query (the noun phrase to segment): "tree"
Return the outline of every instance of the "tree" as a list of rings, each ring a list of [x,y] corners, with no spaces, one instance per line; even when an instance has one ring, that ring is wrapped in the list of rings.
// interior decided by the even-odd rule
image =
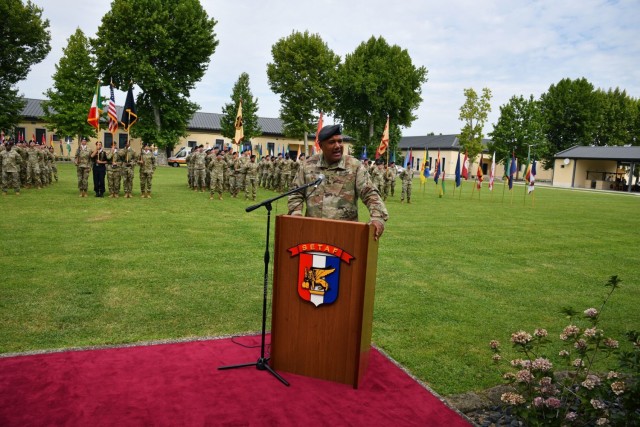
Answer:
[[[242,73],[233,87],[231,98],[232,102],[224,105],[222,109],[221,126],[221,132],[223,136],[232,139],[235,137],[235,122],[237,114],[239,101],[242,99],[243,103],[242,110],[244,141],[250,141],[254,137],[260,136],[262,132],[258,122],[257,109],[258,111],[258,103],[257,99],[253,97],[250,87],[249,76],[247,73]]]
[[[490,88],[483,88],[480,99],[473,88],[464,89],[464,94],[466,99],[460,110],[459,120],[463,121],[464,125],[459,136],[460,146],[468,153],[470,164],[472,164],[477,155],[481,153],[484,148],[482,144],[484,126],[491,108],[490,100],[492,96]]]
[[[15,85],[26,78],[32,66],[42,61],[50,51],[50,43],[49,20],[42,20],[42,9],[38,7],[29,1],[25,4],[20,0],[3,0],[0,5],[0,129],[11,129],[19,123],[21,111],[24,106],[24,101],[19,95]]]
[[[545,163],[553,162],[553,156],[557,153],[573,146],[584,146],[593,144],[599,116],[599,103],[592,84],[584,78],[573,80],[565,78],[556,85],[551,85],[548,91],[541,96],[540,102],[541,111],[546,125],[545,132],[550,148]]]
[[[78,28],[74,34],[69,37],[67,45],[63,50],[63,56],[55,67],[56,71],[53,76],[53,88],[48,89],[45,94],[48,99],[43,102],[44,118],[50,131],[54,131],[63,136],[77,135],[79,139],[83,136],[96,136],[96,129],[87,122],[87,115],[96,85],[96,73],[90,53],[90,45],[82,30]]]
[[[634,100],[627,95],[625,91],[618,88],[614,90],[609,89],[606,93],[600,89],[596,90],[595,95],[598,100],[598,109],[599,113],[597,126],[594,132],[594,144],[600,146],[620,146],[628,144],[633,144],[633,135],[635,118],[635,105]]]
[[[377,148],[385,126],[388,114],[390,118],[390,150],[395,150],[401,136],[400,126],[409,127],[417,117],[413,114],[422,101],[422,86],[427,80],[427,69],[423,66],[418,67],[414,66],[407,50],[396,45],[390,46],[383,37],[371,37],[368,41],[360,44],[352,54],[347,54],[344,63],[339,66],[334,91],[336,102],[335,116],[343,122],[348,133],[353,134],[358,139],[354,147],[359,153],[366,144],[368,154]]]
[[[170,151],[181,137],[186,136],[187,123],[200,106],[189,101],[190,91],[206,72],[210,58],[218,44],[213,30],[217,22],[209,18],[198,0],[113,0],[110,10],[103,18],[95,39],[91,43],[97,59],[97,67],[105,81],[112,78],[117,87],[126,91],[131,83],[135,83],[143,91],[137,95],[136,105],[139,121],[132,129],[132,135],[141,137],[146,143],[154,143]]]
[[[508,103],[500,107],[500,116],[492,131],[488,134],[492,140],[488,147],[490,151],[495,151],[497,159],[511,158],[513,151],[519,159],[526,158],[529,154],[529,149],[536,154],[535,158],[545,158],[548,154],[548,147],[545,140],[544,127],[538,101],[531,95],[527,100],[521,95],[517,97],[513,95]],[[548,168],[553,165],[544,165]]]
[[[273,92],[280,95],[281,106],[280,117],[284,123],[284,134],[289,137],[300,137],[304,139],[305,151],[307,153],[307,137],[309,132],[315,132],[319,112],[330,113],[334,108],[334,100],[330,89],[334,83],[336,70],[340,59],[326,44],[318,34],[309,34],[308,30],[303,33],[294,31],[290,36],[281,39],[272,46],[273,63],[267,64],[267,74],[270,87]]]

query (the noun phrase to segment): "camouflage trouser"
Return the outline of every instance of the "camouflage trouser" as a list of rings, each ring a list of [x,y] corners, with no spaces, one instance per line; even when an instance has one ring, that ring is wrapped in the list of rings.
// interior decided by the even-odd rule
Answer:
[[[52,164],[51,167],[52,183],[54,178],[57,183],[58,181],[58,171],[57,166],[56,164]]]
[[[91,169],[88,167],[78,167],[77,170],[78,189],[85,192],[88,191],[88,185],[89,173]]]
[[[290,182],[291,182],[291,175],[288,173],[283,173],[281,176],[281,191],[288,191]]]
[[[211,175],[210,186],[210,194],[212,195],[216,192],[221,196],[223,192],[224,180],[224,176],[221,174],[213,174]]]
[[[396,183],[396,179],[393,179],[390,184],[390,193],[392,197],[394,196]]]
[[[268,175],[266,172],[261,175],[260,187],[266,188],[267,187]]]
[[[199,189],[204,189],[205,187],[205,177],[206,179],[205,169],[194,169],[193,184],[193,188],[196,189],[201,188]]]
[[[26,183],[35,186],[41,186],[42,184],[39,165],[35,164],[29,163],[27,165],[27,178]]]
[[[110,194],[119,194],[120,190],[121,173],[119,169],[113,169],[110,165],[107,169],[107,176],[108,186]]]
[[[391,186],[392,181],[385,181],[384,186],[383,184],[382,196],[385,201],[390,192]]]
[[[41,166],[40,168],[40,172],[42,185],[48,185],[50,182],[50,171],[48,166]]]
[[[134,176],[134,172],[133,168],[129,168],[125,167],[121,169],[121,174],[123,182],[123,188],[125,193],[131,194],[132,192],[133,182]]]
[[[9,187],[13,187],[16,193],[20,191],[20,185],[19,172],[10,172],[2,171],[2,191],[6,193]]]
[[[401,200],[402,202],[405,198],[405,194],[408,202],[411,198],[411,194],[412,182],[407,182],[403,181],[402,184],[402,189]]]
[[[258,178],[256,175],[255,177],[251,176],[247,176],[245,179],[245,199],[248,199],[250,190],[251,190],[251,196],[252,200],[256,200],[257,182]]]
[[[209,169],[205,169],[205,188],[210,188],[211,176],[210,171]]]
[[[190,188],[193,188],[195,186],[194,179],[194,170],[192,167],[188,166],[188,184]]]
[[[151,193],[152,187],[152,182],[153,172],[148,172],[140,171],[140,184],[141,192],[144,193]]]
[[[232,196],[236,196],[238,191],[237,179],[236,175],[232,173],[229,177],[229,191]]]
[[[236,183],[238,186],[238,191],[243,191],[245,188],[246,173],[241,173],[237,175],[236,179]]]

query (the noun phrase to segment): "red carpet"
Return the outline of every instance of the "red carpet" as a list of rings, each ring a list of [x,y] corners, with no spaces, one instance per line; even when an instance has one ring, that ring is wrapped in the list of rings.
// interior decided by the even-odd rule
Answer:
[[[467,421],[444,404],[375,349],[371,352],[369,368],[357,391],[350,386],[279,372],[292,386],[286,387],[266,371],[259,371],[254,367],[220,371],[219,366],[255,362],[260,354],[260,348],[245,348],[235,344],[229,339],[212,340],[106,349],[74,351],[0,358],[0,426],[243,426],[397,426],[468,426]],[[260,337],[250,336],[235,339],[245,345],[259,345]]]

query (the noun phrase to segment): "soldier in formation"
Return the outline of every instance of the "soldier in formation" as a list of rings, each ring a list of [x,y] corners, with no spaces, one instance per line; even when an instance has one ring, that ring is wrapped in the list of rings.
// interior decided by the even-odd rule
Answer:
[[[23,159],[19,152],[14,149],[14,144],[10,141],[0,152],[0,159],[2,174],[2,189],[3,195],[7,195],[8,188],[13,187],[16,195],[20,195],[20,168],[23,163]]]
[[[134,174],[134,169],[135,165],[138,161],[138,156],[130,145],[130,141],[127,141],[125,148],[118,151],[118,157],[120,173],[121,173],[125,198],[131,198],[132,194]]]
[[[414,172],[409,164],[399,175],[402,182],[402,186],[401,203],[403,203],[406,195],[407,203],[411,203],[411,194],[413,178]]]
[[[91,169],[91,152],[87,146],[87,138],[82,138],[80,145],[77,149],[74,158],[74,163],[77,169],[77,174],[78,188],[80,192],[80,197],[87,197],[89,173]]]
[[[149,144],[144,144],[143,151],[138,162],[140,166],[140,178],[141,198],[151,198],[152,182],[153,174],[156,168],[156,158]]]

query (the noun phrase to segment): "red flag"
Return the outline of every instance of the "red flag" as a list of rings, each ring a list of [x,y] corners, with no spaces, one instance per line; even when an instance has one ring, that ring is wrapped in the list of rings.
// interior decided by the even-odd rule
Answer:
[[[462,168],[461,176],[466,180],[468,180],[468,173],[469,163],[466,149]]]
[[[323,126],[323,114],[321,111],[320,114],[317,129],[315,136],[315,144],[314,149],[315,147],[315,153],[319,153],[320,151],[319,138],[319,134]]]
[[[33,142],[37,142],[36,139],[35,134],[32,134],[32,140]]]
[[[42,145],[45,146],[46,146],[46,137],[44,133],[42,135]]]
[[[110,97],[108,105],[108,120],[109,118],[108,125],[109,131],[114,135],[118,130],[118,121],[115,101],[114,94],[114,87],[112,83],[110,86]]]
[[[92,104],[89,111],[87,119],[88,123],[99,131],[99,119],[102,112],[100,108],[101,103],[100,86],[100,81],[98,80],[95,93],[92,100]]]
[[[387,119],[384,131],[382,137],[381,142],[376,152],[375,159],[377,159],[381,157],[386,151],[388,147],[389,143],[389,116],[387,116]]]
[[[480,163],[479,163],[477,171],[477,187],[480,191],[482,185],[483,179],[482,165],[483,161],[483,156],[481,155]]]

